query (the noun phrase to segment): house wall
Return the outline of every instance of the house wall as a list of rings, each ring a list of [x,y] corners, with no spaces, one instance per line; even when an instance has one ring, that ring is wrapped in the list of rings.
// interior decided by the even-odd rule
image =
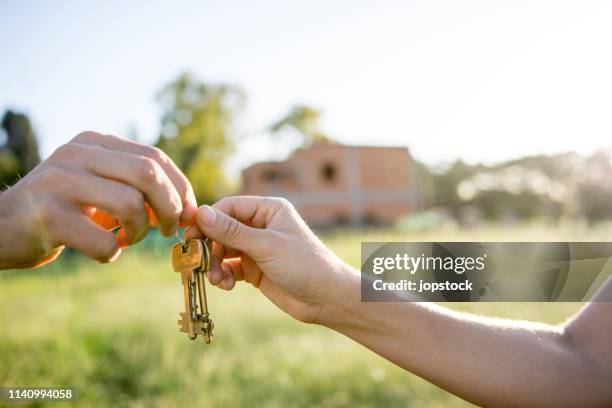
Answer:
[[[309,148],[299,149],[286,161],[258,163],[243,171],[243,193],[254,195],[281,196],[289,199],[308,222],[315,225],[327,225],[339,223],[353,223],[367,221],[389,223],[411,212],[415,207],[415,198],[410,175],[411,158],[406,148],[357,146],[349,146],[337,144],[318,143]]]

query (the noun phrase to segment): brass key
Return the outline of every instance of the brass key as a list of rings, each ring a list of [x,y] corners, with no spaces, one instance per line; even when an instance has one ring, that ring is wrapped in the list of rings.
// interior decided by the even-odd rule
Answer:
[[[208,311],[204,280],[205,278],[204,274],[209,271],[210,265],[210,256],[208,247],[206,241],[198,239],[192,239],[182,243],[178,243],[172,246],[172,259],[173,267],[176,272],[180,273],[184,291],[184,300],[185,312],[180,312],[179,329],[182,332],[187,332],[192,340],[196,339],[198,335],[202,335],[206,343],[210,343],[212,338],[214,325],[209,315]]]

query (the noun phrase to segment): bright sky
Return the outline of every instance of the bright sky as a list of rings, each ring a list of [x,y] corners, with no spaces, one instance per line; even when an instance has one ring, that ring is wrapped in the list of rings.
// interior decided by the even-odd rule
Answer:
[[[105,1],[0,1],[0,109],[11,107],[29,114],[42,141],[44,157],[84,128],[125,136],[130,126],[135,126],[141,139],[152,143],[159,133],[159,110],[153,97],[161,87],[186,69],[205,81],[223,81],[240,85],[248,95],[248,106],[239,127],[246,136],[233,163],[234,170],[252,161],[281,156],[285,151],[258,137],[266,126],[296,103],[306,103],[324,110],[323,130],[346,144],[407,145],[416,157],[431,163],[457,158],[489,162],[529,154],[576,150],[582,152],[612,145],[612,2],[578,1],[327,1]]]

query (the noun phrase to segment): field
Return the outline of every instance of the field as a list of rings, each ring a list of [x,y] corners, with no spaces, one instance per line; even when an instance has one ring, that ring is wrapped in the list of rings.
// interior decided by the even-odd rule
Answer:
[[[208,346],[199,341],[193,342],[177,330],[177,317],[182,304],[179,276],[171,271],[168,254],[171,241],[154,236],[144,245],[130,249],[113,265],[101,265],[78,256],[63,257],[56,263],[34,271],[6,271],[0,274],[0,385],[70,387],[76,390],[76,401],[66,406],[258,406],[275,407],[298,406],[358,406],[461,407],[469,404],[396,367],[343,336],[320,327],[298,323],[279,311],[251,287],[244,285],[229,293],[209,287],[209,304],[216,327],[214,342]],[[446,229],[422,233],[412,233],[389,230],[339,231],[322,235],[323,240],[347,261],[358,266],[360,241],[411,240],[497,240],[501,241],[570,240],[611,240],[612,230],[608,224],[593,228],[577,225],[561,226],[522,225],[513,227],[487,227],[466,231]],[[498,304],[448,305],[481,314],[538,320],[553,323],[561,322],[579,308],[580,304]]]

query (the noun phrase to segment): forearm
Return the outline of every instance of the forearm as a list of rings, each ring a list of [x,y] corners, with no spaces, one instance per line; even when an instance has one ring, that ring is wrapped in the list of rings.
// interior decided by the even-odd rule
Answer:
[[[451,392],[475,403],[488,406],[538,406],[577,405],[584,406],[609,404],[610,375],[570,340],[561,328],[533,323],[487,319],[451,311],[434,304],[402,302],[392,303],[360,302],[360,280],[357,272],[347,271],[334,297],[327,305],[321,319],[323,324],[348,336],[393,362]]]

